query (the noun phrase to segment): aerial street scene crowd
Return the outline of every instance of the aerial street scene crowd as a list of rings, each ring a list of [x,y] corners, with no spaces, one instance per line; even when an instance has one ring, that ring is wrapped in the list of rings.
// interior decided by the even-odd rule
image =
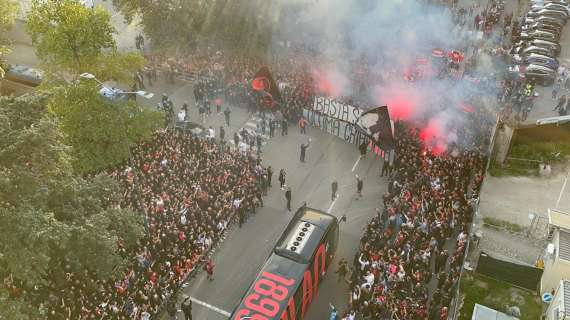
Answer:
[[[276,0],[272,1],[202,0],[0,0],[0,320],[156,319],[309,320],[423,320],[570,319],[570,165],[570,36],[565,26],[570,14],[570,4],[563,0]]]

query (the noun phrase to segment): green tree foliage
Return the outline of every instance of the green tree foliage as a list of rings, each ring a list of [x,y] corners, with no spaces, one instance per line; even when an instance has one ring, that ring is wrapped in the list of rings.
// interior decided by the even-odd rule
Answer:
[[[17,1],[11,0],[0,0],[0,78],[4,77],[5,71],[4,73],[5,68],[3,60],[4,55],[10,52],[8,39],[3,37],[9,29],[13,26],[19,6]]]
[[[113,102],[102,97],[99,93],[95,82],[83,81],[54,88],[49,104],[49,111],[58,117],[60,127],[64,135],[64,142],[73,147],[74,157],[73,166],[77,173],[88,173],[115,165],[123,161],[128,157],[129,147],[133,144],[146,139],[162,124],[162,115],[157,112],[139,108],[134,102],[119,101]]]
[[[62,288],[65,276],[62,266],[67,264],[72,272],[82,272],[88,269],[100,279],[108,279],[126,262],[117,252],[116,242],[120,236],[125,239],[126,245],[132,246],[143,233],[143,224],[141,216],[118,206],[121,195],[118,183],[105,173],[88,178],[73,175],[71,149],[63,144],[64,136],[59,132],[57,120],[46,111],[47,98],[37,95],[27,95],[20,97],[0,97],[0,277],[10,284],[13,288],[0,287],[0,314],[8,319],[39,319],[36,297],[49,285],[55,288]]]
[[[153,50],[169,53],[175,53],[190,49],[195,41],[206,40],[210,43],[218,43],[229,49],[236,51],[245,50],[263,50],[267,48],[278,20],[281,5],[281,1],[209,1],[165,0],[161,1],[147,0],[113,0],[113,4],[120,10],[130,23],[135,17],[140,18],[140,22],[146,35],[151,38],[153,45]]]
[[[131,82],[133,73],[144,66],[145,62],[143,57],[137,54],[123,54],[117,52],[114,37],[116,31],[111,22],[110,14],[101,7],[89,8],[84,6],[77,0],[33,0],[31,10],[28,16],[27,29],[32,38],[38,56],[42,62],[44,69],[49,73],[61,76],[66,73],[74,77],[84,72],[89,72],[97,75],[102,81],[115,80],[121,82]]]

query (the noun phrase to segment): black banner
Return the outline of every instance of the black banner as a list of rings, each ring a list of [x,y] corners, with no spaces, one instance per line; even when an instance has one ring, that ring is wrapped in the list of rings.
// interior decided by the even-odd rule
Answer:
[[[384,150],[391,150],[395,148],[395,143],[392,131],[392,126],[387,106],[382,106],[365,112],[361,114],[356,122],[356,127],[358,131],[367,136],[377,145]]]

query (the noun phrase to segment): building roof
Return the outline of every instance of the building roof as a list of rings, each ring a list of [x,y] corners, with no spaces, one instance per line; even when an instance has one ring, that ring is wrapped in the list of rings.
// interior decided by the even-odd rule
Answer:
[[[471,320],[516,320],[517,318],[512,317],[508,315],[498,311],[479,304],[475,304]]]
[[[559,235],[559,257],[564,260],[570,261],[570,233],[563,230],[560,230]]]

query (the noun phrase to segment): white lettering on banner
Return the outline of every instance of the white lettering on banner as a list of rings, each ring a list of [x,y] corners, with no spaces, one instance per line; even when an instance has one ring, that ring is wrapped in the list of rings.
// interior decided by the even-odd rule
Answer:
[[[315,97],[314,100],[312,111],[316,113],[321,115],[325,115],[330,118],[345,122],[351,123],[355,123],[361,114],[361,110],[358,108],[333,99],[331,99],[324,97]]]

